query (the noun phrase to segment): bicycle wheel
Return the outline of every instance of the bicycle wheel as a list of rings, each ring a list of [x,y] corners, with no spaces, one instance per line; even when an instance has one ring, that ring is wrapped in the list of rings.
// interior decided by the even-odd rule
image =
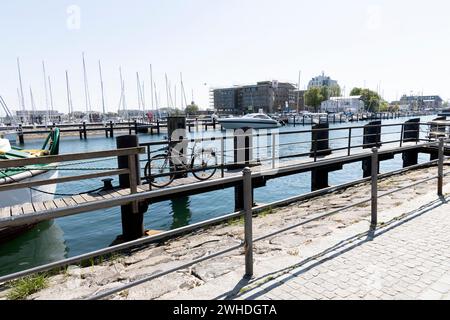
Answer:
[[[215,173],[218,168],[209,168],[213,166],[217,166],[217,158],[216,153],[212,150],[207,150],[203,149],[194,155],[191,165],[193,170],[192,172],[195,177],[200,180],[206,180],[212,177]]]
[[[149,162],[147,162],[144,169],[144,173],[147,180],[151,185],[155,187],[160,188],[164,187],[168,185],[173,181],[174,177],[173,171],[173,167],[170,163],[169,158],[166,154],[160,154],[152,157]],[[168,175],[158,176],[162,174],[166,174]]]

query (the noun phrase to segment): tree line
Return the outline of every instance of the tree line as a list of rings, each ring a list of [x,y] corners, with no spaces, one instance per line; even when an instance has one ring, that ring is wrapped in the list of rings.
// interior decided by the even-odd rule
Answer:
[[[313,87],[309,89],[305,92],[304,97],[305,105],[313,108],[315,112],[318,112],[322,102],[327,100],[331,97],[337,97],[341,96],[341,91],[339,86],[322,86],[318,87]],[[389,106],[388,102],[383,99],[378,93],[372,90],[365,88],[361,88],[355,87],[350,91],[350,96],[361,96],[361,100],[363,101],[365,110],[369,112],[381,112],[389,110]]]

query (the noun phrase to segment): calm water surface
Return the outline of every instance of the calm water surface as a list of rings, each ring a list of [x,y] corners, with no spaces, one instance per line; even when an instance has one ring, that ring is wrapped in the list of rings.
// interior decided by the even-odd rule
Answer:
[[[8,243],[0,245],[0,275],[6,274],[64,258],[77,255],[108,246],[121,232],[120,207],[99,211],[86,213],[57,219],[51,222],[46,222]],[[145,216],[145,228],[150,229],[168,230],[233,212],[234,206],[234,188],[229,188],[193,196],[175,199],[151,205]],[[310,173],[302,173],[268,181],[266,186],[255,190],[255,200],[259,203],[266,203],[309,192],[310,188]],[[61,137],[60,153],[84,152],[114,149],[116,145],[115,139],[109,139],[102,136],[89,136],[87,140],[81,140],[77,137]],[[299,134],[282,135],[280,139],[280,155],[284,155],[310,151],[310,143],[297,143],[310,140],[310,134]],[[329,185],[335,185],[362,178],[361,162],[345,165],[342,170],[329,173]],[[103,161],[80,165],[75,163],[59,171],[60,176],[71,175],[79,173],[92,172],[96,169],[117,167],[117,159],[108,159]],[[59,194],[76,193],[101,187],[103,183],[98,179],[60,184],[56,187]],[[380,171],[385,172],[401,168],[402,164],[401,154],[397,154],[393,160],[382,161]],[[330,138],[345,137],[344,139],[330,141],[331,148],[347,146],[347,131],[330,131]],[[395,140],[399,138],[400,127],[382,128],[383,140]],[[362,144],[362,129],[354,129],[352,133],[352,145]],[[140,142],[163,140],[163,135],[155,135],[139,134]],[[41,148],[42,140],[27,140],[24,148]],[[308,130],[311,126],[281,127],[280,131]],[[363,125],[364,121],[356,123],[330,124],[331,128]],[[222,134],[219,130],[200,133],[205,136],[216,136]],[[383,120],[383,124],[404,122],[406,118],[390,120]],[[419,162],[429,161],[428,155],[419,155]],[[422,123],[436,116],[421,117]],[[199,136],[199,133],[192,132],[191,137]],[[260,148],[259,152],[264,153],[265,148]]]

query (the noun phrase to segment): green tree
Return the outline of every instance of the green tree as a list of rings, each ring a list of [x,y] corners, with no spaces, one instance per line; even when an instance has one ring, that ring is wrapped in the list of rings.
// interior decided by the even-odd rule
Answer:
[[[341,90],[339,86],[337,85],[333,86],[324,86],[320,87],[322,95],[325,99],[326,100],[327,100],[331,97],[337,97],[341,96]]]
[[[380,106],[382,102],[382,100],[380,96],[376,92],[369,89],[361,88],[353,88],[350,93],[351,96],[361,96],[361,100],[365,103],[364,104],[366,111],[372,112],[376,112],[380,110]]]
[[[192,103],[185,108],[185,113],[188,114],[194,114],[198,112],[199,111],[199,107],[193,102],[190,102]]]
[[[317,112],[319,107],[323,101],[327,100],[326,99],[323,95],[324,91],[322,88],[318,87],[312,87],[305,92],[304,96],[305,104],[308,106],[313,107],[315,112]]]
[[[383,100],[383,101],[380,102],[379,110],[377,111],[381,112],[385,112],[392,111],[389,109],[391,109],[388,102]]]

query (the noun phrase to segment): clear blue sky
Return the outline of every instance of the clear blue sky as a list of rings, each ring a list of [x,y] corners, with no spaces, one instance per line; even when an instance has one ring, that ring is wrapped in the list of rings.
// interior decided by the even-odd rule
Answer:
[[[209,105],[209,88],[272,79],[297,82],[298,70],[302,72],[301,86],[305,86],[309,79],[323,71],[338,81],[348,94],[352,86],[367,86],[375,90],[379,86],[386,99],[392,100],[404,93],[440,94],[445,99],[450,98],[450,89],[448,85],[450,46],[448,39],[450,32],[449,12],[450,6],[447,1],[371,1],[235,0],[197,0],[109,1],[19,0],[2,2],[0,25],[1,50],[0,55],[0,93],[12,109],[16,109],[18,104],[17,92],[18,84],[16,57],[20,57],[26,102],[30,106],[29,87],[32,87],[39,108],[43,108],[45,100],[41,62],[46,60],[47,74],[51,76],[55,104],[59,110],[67,112],[64,70],[69,70],[74,108],[84,111],[84,101],[81,51],[86,54],[90,90],[93,109],[101,110],[97,62],[101,58],[108,110],[115,111],[119,103],[120,85],[118,68],[122,65],[126,86],[126,96],[128,107],[136,107],[136,71],[145,82],[146,102],[150,105],[149,65],[152,64],[162,106],[166,104],[164,72],[173,85],[177,83],[177,102],[179,102],[179,73],[182,72],[189,101],[193,88],[195,101],[204,108]],[[73,11],[67,12],[72,4],[80,8],[79,26]]]

